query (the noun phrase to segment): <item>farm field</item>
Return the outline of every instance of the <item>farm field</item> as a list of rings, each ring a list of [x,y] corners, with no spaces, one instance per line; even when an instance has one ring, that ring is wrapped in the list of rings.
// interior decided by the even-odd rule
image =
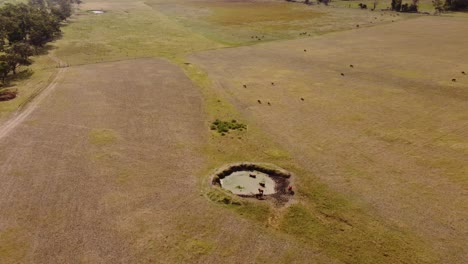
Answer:
[[[461,261],[465,258],[463,246],[467,241],[462,231],[466,226],[466,205],[467,169],[468,91],[468,79],[461,72],[467,65],[468,57],[455,49],[439,50],[444,45],[463,45],[468,39],[461,37],[465,21],[441,20],[433,22],[428,18],[400,22],[397,35],[394,26],[390,25],[327,35],[319,38],[275,43],[248,47],[205,52],[193,55],[190,61],[206,70],[215,87],[253,123],[258,124],[282,145],[295,159],[321,179],[352,199],[364,201],[387,219],[417,231],[441,251],[447,250],[446,262]],[[432,34],[423,34],[420,27],[432,27]],[[444,39],[433,40],[433,34],[442,34],[443,30]],[[453,75],[462,78],[455,83],[451,81]],[[430,37],[432,46],[425,46]],[[445,32],[446,26],[454,30]]]
[[[0,263],[457,263],[468,263],[467,238],[468,221],[468,74],[468,55],[466,51],[468,20],[465,13],[451,13],[434,16],[357,9],[357,1],[337,1],[327,6],[264,0],[229,1],[201,0],[161,0],[133,1],[88,0],[81,3],[63,30],[63,36],[48,47],[49,53],[38,56],[25,77],[14,82],[12,87],[20,92],[17,99],[0,104]],[[294,197],[286,204],[239,197],[211,185],[211,175],[218,167],[237,162],[272,163],[293,173]],[[217,119],[246,125],[246,129],[234,130],[221,134],[211,127]],[[91,10],[102,10],[104,14],[92,14]]]

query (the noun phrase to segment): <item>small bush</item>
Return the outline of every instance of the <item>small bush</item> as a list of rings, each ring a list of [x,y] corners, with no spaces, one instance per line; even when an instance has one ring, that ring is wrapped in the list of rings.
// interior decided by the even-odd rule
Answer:
[[[211,130],[215,130],[222,135],[226,135],[230,130],[237,130],[242,131],[248,127],[244,124],[240,123],[236,120],[234,119],[230,121],[222,121],[218,119],[217,119],[211,124],[210,128]]]

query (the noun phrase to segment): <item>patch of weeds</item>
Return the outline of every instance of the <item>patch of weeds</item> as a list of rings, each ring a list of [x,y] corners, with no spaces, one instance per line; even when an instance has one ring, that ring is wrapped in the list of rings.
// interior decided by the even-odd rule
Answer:
[[[222,191],[216,189],[212,189],[207,193],[207,197],[211,200],[215,202],[228,205],[232,205],[237,206],[242,205],[240,198],[230,196]]]
[[[108,129],[93,129],[89,134],[89,141],[91,144],[98,145],[107,145],[113,143],[117,140],[117,135],[115,131]]]
[[[131,180],[133,175],[132,175],[130,171],[125,170],[121,172],[120,172],[117,177],[116,180],[117,183],[120,184],[124,184],[130,181]]]
[[[242,201],[238,196],[232,196],[222,191],[214,188],[207,193],[207,197],[211,200],[217,203],[225,205],[229,209],[234,211],[246,218],[261,222],[266,222],[268,218],[271,214],[271,209],[269,205],[265,203],[254,203],[246,201]]]
[[[188,253],[192,256],[200,257],[198,256],[200,256],[209,254],[212,250],[213,248],[213,244],[204,240],[196,239],[192,239],[187,242],[187,243],[185,247],[187,253]]]
[[[418,238],[411,236],[410,234],[392,227],[385,226],[372,219],[360,217],[357,215],[348,215],[342,216],[336,211],[342,211],[345,209],[339,209],[333,210],[329,208],[316,211],[310,210],[302,205],[292,205],[288,210],[281,220],[280,229],[287,233],[297,237],[319,248],[321,248],[329,255],[337,258],[346,263],[366,263],[370,264],[383,263],[437,263],[437,259]],[[333,208],[336,206],[329,206]]]
[[[284,159],[289,158],[289,154],[287,152],[277,149],[268,149],[264,151],[265,154],[272,158],[277,159]]]
[[[261,204],[262,203],[245,203],[241,206],[238,206],[233,208],[236,212],[245,217],[262,223],[267,221],[271,214],[271,209],[269,205],[265,203]]]
[[[234,119],[230,121],[222,121],[218,119],[217,119],[211,124],[210,128],[211,130],[215,130],[219,133],[224,136],[226,134],[231,130],[237,130],[242,131],[247,129],[247,125],[238,122]]]
[[[290,234],[297,235],[304,238],[309,239],[316,240],[317,235],[321,233],[321,224],[317,221],[318,219],[313,217],[313,216],[308,210],[303,207],[299,205],[295,205],[290,207],[284,217],[281,227],[285,232]]]
[[[108,152],[101,151],[94,153],[91,157],[92,161],[111,161],[116,159],[119,157],[118,153],[112,152]]]
[[[10,228],[12,229],[7,229],[3,231],[0,231],[0,257],[1,263],[21,263],[24,259],[28,248],[26,244],[22,243],[21,239],[22,235],[19,229]]]

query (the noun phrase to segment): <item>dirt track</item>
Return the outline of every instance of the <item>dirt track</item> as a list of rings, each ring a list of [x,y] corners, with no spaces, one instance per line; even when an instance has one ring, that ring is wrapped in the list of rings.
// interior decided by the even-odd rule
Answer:
[[[433,250],[441,255],[444,263],[465,263],[468,259],[466,230],[468,214],[467,185],[468,125],[467,121],[468,79],[460,73],[468,67],[468,53],[462,51],[468,42],[466,21],[461,19],[447,19],[420,18],[399,23],[326,35],[319,38],[279,42],[253,46],[202,52],[191,56],[191,62],[202,66],[214,81],[217,89],[253,123],[258,124],[314,174],[350,199],[359,201],[388,221],[415,232],[433,246]],[[271,106],[258,104],[257,100],[271,102]],[[452,83],[453,75],[459,79]]]
[[[18,125],[26,119],[37,107],[54,89],[57,85],[57,84],[63,76],[63,75],[66,70],[65,68],[61,68],[56,75],[49,85],[41,91],[40,95],[35,98],[21,111],[17,113],[17,115],[10,118],[4,123],[0,124],[0,140],[8,135],[8,133],[14,129]]]
[[[191,263],[199,261],[204,263],[243,262],[258,258],[276,258],[279,263],[283,255],[305,257],[320,263],[335,263],[305,246],[288,240],[260,228],[200,196],[195,175],[203,166],[204,158],[198,150],[205,140],[206,131],[201,97],[191,83],[177,67],[163,60],[143,59],[68,68],[60,85],[38,104],[36,109],[24,117],[8,135],[0,139],[0,212],[0,257],[3,263]]]

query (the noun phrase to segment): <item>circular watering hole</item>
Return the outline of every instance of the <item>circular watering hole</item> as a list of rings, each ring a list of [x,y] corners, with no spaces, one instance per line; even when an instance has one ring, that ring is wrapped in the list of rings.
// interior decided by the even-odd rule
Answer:
[[[219,169],[212,177],[212,184],[241,197],[255,197],[259,199],[265,199],[269,197],[272,197],[279,201],[287,201],[289,196],[294,194],[293,188],[290,184],[291,177],[291,173],[274,165],[270,164],[239,163],[227,165]]]

